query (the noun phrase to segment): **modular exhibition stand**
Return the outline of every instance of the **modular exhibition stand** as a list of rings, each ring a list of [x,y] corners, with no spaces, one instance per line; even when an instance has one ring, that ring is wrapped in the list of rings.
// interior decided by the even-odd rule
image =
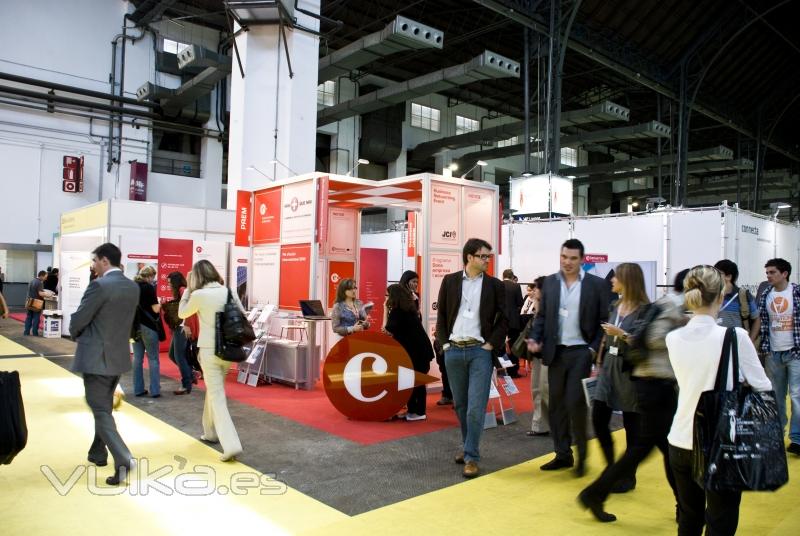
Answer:
[[[206,259],[212,262],[227,283],[234,289],[246,280],[248,248],[232,248],[235,215],[233,211],[208,209],[148,202],[120,200],[107,200],[61,214],[60,236],[55,240],[54,255],[60,269],[60,308],[63,312],[62,334],[69,335],[69,317],[77,308],[90,279],[91,251],[102,243],[111,242],[121,248],[123,269],[128,277],[133,278],[142,267],[149,265],[156,269],[158,279],[157,293],[160,298],[172,298],[165,276],[174,271],[188,273],[195,261]]]
[[[448,273],[462,269],[461,251],[466,238],[484,238],[498,250],[500,225],[498,189],[495,185],[427,174],[377,181],[319,173],[311,173],[276,182],[256,191],[238,193],[236,245],[251,247],[251,283],[246,290],[251,304],[276,304],[280,312],[276,321],[296,324],[303,319],[290,317],[299,313],[299,300],[319,299],[328,310],[333,306],[338,282],[348,277],[357,280],[360,300],[374,304],[370,316],[372,331],[380,331],[389,269],[386,247],[364,247],[361,240],[361,209],[376,207],[402,208],[408,212],[409,236],[401,265],[414,267],[420,277],[420,297],[424,320],[432,334],[436,316],[436,299],[442,278]],[[318,322],[307,327],[309,348],[305,370],[318,371],[321,360],[335,340],[329,322]],[[309,380],[304,387],[311,388],[314,382]]]

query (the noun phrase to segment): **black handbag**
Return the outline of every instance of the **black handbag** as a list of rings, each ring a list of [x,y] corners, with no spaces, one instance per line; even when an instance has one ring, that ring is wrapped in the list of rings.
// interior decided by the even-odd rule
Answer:
[[[728,328],[725,335],[714,389],[701,394],[694,416],[693,475],[696,482],[705,489],[715,491],[747,491],[776,490],[788,481],[788,470],[782,430],[778,416],[777,404],[774,391],[755,391],[749,386],[740,383],[737,339],[735,328]],[[731,354],[733,354],[733,390],[725,391]]]
[[[228,298],[224,307],[223,311],[216,313],[215,322],[215,355],[221,359],[232,362],[241,362],[245,360],[247,355],[242,346],[255,340],[255,334],[251,325],[237,304],[233,301],[232,292],[228,288]]]
[[[10,464],[18,453],[24,449],[27,443],[28,435],[19,375],[18,371],[8,372],[0,370],[0,464]]]

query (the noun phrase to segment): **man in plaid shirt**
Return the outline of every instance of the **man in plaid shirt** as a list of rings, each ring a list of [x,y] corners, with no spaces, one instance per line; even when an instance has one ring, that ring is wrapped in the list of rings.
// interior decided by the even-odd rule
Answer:
[[[762,294],[759,301],[759,306],[761,321],[761,350],[765,356],[766,372],[775,390],[782,427],[786,427],[787,419],[786,403],[787,389],[791,402],[791,415],[789,431],[790,444],[786,451],[800,456],[800,287],[790,282],[791,264],[782,258],[768,260],[765,266],[767,279],[769,286]]]

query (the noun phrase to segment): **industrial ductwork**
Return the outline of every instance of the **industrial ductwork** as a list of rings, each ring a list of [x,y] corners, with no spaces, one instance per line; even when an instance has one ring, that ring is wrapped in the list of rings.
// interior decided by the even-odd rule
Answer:
[[[450,67],[375,91],[319,111],[317,125],[322,126],[330,123],[377,110],[407,101],[416,97],[444,91],[459,86],[491,78],[519,77],[520,67],[518,63],[493,52],[487,51],[466,63]]]
[[[650,157],[616,161],[572,168],[569,171],[572,176],[581,177],[600,174],[606,174],[639,169],[647,169],[674,164],[676,160],[676,155],[663,155]],[[687,152],[687,163],[710,160],[729,160],[733,158],[733,150],[723,146],[719,146],[710,148]]]
[[[701,161],[687,166],[687,174],[710,173],[710,172],[727,171],[745,170],[749,171],[754,169],[754,163],[752,160],[743,158],[720,161]],[[641,178],[642,177],[649,177],[654,174],[652,169],[650,170],[642,170],[623,173],[616,173],[608,175],[594,175],[588,178],[578,179],[573,182],[574,186],[589,184],[594,184],[604,182],[612,182],[617,180]]]
[[[646,138],[669,137],[670,133],[670,127],[656,121],[636,125],[581,133],[574,135],[563,136],[560,143],[562,147],[583,143],[595,142],[594,143]],[[505,147],[488,149],[465,154],[457,160],[459,167],[469,167],[479,160],[489,160],[520,155],[524,153],[525,145],[522,143]]]
[[[443,32],[399,15],[383,29],[366,36],[320,59],[319,64],[319,83],[335,79],[369,63],[398,52],[428,48],[436,48],[441,49],[443,45]]]
[[[496,142],[522,135],[524,131],[524,122],[516,121],[468,133],[446,137],[418,144],[409,154],[408,160],[420,168],[425,167],[425,161],[440,151],[447,149],[451,150],[478,145],[491,145]],[[629,119],[630,111],[624,107],[609,101],[605,101],[588,108],[562,112],[560,122],[561,126],[565,127],[598,122],[625,121]]]
[[[202,69],[199,73],[176,89],[165,88],[148,82],[142,85],[137,91],[138,100],[157,100],[160,104],[166,115],[188,118],[195,121],[206,121],[210,115],[210,102],[197,102],[202,98],[210,95],[217,83],[227,77],[231,71],[231,58],[214,52],[195,45],[187,47],[178,54],[177,60],[179,69],[183,71]]]

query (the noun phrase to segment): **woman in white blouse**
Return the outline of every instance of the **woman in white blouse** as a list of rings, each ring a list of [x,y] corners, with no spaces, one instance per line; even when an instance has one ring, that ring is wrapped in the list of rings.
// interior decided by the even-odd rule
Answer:
[[[708,535],[734,535],[737,527],[741,492],[720,492],[705,490],[692,479],[692,457],[694,413],[702,392],[714,388],[726,328],[718,325],[715,320],[722,304],[725,282],[722,273],[710,266],[696,266],[687,275],[685,281],[685,306],[695,314],[687,325],[668,334],[666,340],[669,357],[679,388],[678,405],[668,437],[670,465],[675,476],[679,506],[678,535],[702,535],[704,524],[708,524]],[[739,377],[754,389],[760,391],[772,390],[772,386],[766,375],[747,332],[741,328],[736,328],[739,359]],[[732,388],[732,376],[729,370],[727,389]]]
[[[224,385],[225,379],[231,363],[215,356],[215,327],[216,313],[223,311],[229,295],[229,289],[223,285],[223,281],[214,266],[208,260],[202,260],[195,263],[188,277],[188,286],[181,299],[178,312],[180,318],[185,319],[196,313],[200,323],[200,333],[198,342],[199,358],[206,387],[206,394],[202,421],[204,433],[199,438],[206,442],[222,444],[223,453],[220,457],[221,461],[230,461],[242,452],[242,447],[236,430],[228,410]],[[233,301],[243,310],[241,303],[236,292],[232,292]]]

